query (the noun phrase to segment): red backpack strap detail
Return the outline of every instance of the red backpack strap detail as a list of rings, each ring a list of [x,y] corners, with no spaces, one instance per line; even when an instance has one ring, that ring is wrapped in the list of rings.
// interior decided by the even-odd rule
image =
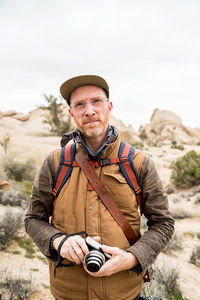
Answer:
[[[54,196],[53,211],[51,219],[51,224],[53,221],[54,212],[56,200],[62,188],[70,176],[73,168],[75,166],[79,166],[77,165],[79,164],[74,162],[76,149],[76,145],[75,143],[66,146],[61,149],[60,157],[60,161],[58,169],[55,176],[54,183],[54,187],[52,191],[52,195]]]
[[[52,193],[56,198],[57,196],[57,194],[61,186],[65,176],[68,170],[71,166],[70,160],[71,156],[71,145],[65,146],[67,147],[62,148],[60,158],[60,162],[56,176],[54,182],[54,188],[52,192]],[[63,159],[64,157],[64,161]]]
[[[135,150],[136,149],[132,146],[124,142],[121,142],[118,155],[119,155],[120,161],[119,165],[122,172],[127,182],[131,188],[132,189],[133,189],[136,195],[137,202],[139,206],[141,216],[143,213],[143,209],[141,193],[141,189],[139,183],[139,179],[135,168],[133,162],[133,158]]]

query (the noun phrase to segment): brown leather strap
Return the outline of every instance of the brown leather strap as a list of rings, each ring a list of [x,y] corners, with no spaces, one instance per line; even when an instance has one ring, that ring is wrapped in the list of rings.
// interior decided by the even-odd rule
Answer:
[[[138,240],[138,236],[132,228],[129,223],[120,210],[117,205],[114,201],[111,196],[105,188],[98,176],[96,174],[94,170],[86,159],[82,152],[78,150],[75,157],[84,173],[89,180],[95,190],[99,196],[103,203],[109,211],[113,217],[122,229],[126,237],[130,244],[131,245],[132,245]]]

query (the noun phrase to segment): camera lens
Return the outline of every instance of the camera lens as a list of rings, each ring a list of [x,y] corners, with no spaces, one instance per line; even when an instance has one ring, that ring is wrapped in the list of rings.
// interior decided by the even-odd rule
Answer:
[[[85,261],[87,269],[91,272],[98,272],[102,265],[104,264],[105,260],[105,256],[100,252],[96,250],[91,250],[88,255],[85,257]]]

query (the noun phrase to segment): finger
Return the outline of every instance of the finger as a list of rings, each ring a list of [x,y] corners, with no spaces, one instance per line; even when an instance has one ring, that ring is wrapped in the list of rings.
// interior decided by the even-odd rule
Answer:
[[[78,246],[81,250],[81,252],[85,255],[87,255],[89,252],[88,248],[86,244],[85,239],[84,239],[80,236],[74,236],[77,237],[73,240],[72,241],[73,246],[76,246],[74,247]],[[76,243],[77,244],[74,244],[74,240]]]
[[[103,252],[113,255],[115,255],[119,254],[120,250],[119,248],[115,247],[111,247],[106,245],[102,245],[102,248]]]
[[[88,253],[89,252],[87,247],[83,238],[79,236],[72,236],[74,237],[69,237],[63,245],[60,252],[62,257],[66,258],[78,264],[79,264],[83,261],[84,257],[84,255]]]
[[[71,246],[70,253],[75,260],[77,259],[80,261],[77,263],[81,263],[84,259],[85,253],[82,251],[84,251],[81,246],[78,242],[79,241],[74,240],[72,241],[71,242]],[[88,250],[86,245],[86,247],[85,252],[87,253]],[[84,249],[84,246],[83,247]]]
[[[100,243],[101,241],[101,240],[100,236],[95,236],[91,238],[95,239],[94,240]]]
[[[68,254],[71,258],[71,261],[77,264],[81,264],[82,260],[84,256],[82,253],[82,257],[80,253],[79,256],[73,248],[72,246],[70,249],[69,247]]]

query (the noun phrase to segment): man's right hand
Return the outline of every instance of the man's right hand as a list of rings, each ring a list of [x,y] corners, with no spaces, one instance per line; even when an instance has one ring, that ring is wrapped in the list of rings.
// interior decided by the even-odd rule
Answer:
[[[75,235],[68,238],[63,244],[60,250],[60,255],[64,258],[68,259],[68,260],[77,264],[81,264],[83,262],[84,256],[88,254],[89,251],[84,239],[80,236],[79,235]],[[60,243],[65,236],[63,236],[56,238],[53,242],[53,248],[57,250]]]
[[[60,255],[64,258],[68,259],[68,260],[77,264],[81,264],[83,262],[84,258],[84,256],[88,254],[89,252],[88,248],[85,242],[85,239],[78,235],[76,235],[68,238],[63,244],[60,250]],[[65,236],[60,236],[53,241],[53,248],[57,250],[60,243]],[[95,240],[99,242],[100,241],[100,237],[94,237]]]

